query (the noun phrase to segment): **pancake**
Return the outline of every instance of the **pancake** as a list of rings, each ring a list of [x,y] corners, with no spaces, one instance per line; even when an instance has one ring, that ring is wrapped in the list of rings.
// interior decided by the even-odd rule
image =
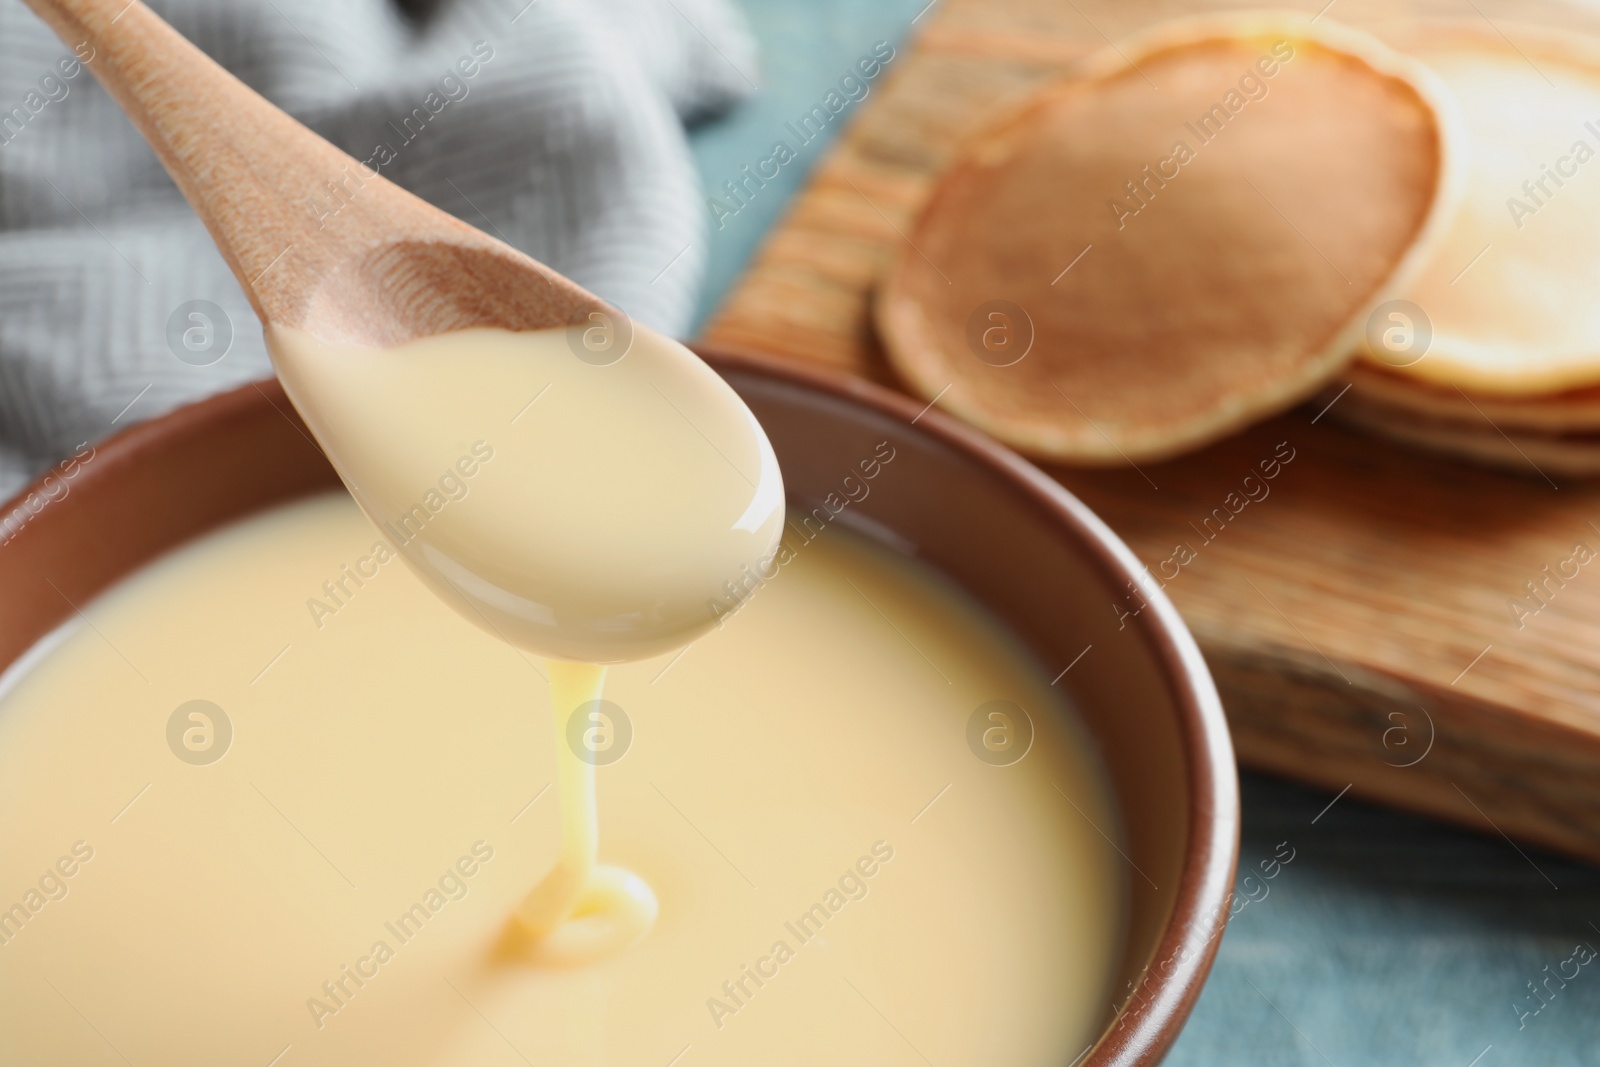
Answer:
[[[1395,370],[1420,379],[1487,395],[1530,396],[1600,384],[1600,302],[1593,297],[1600,274],[1600,44],[1574,35],[1503,27],[1509,39],[1480,21],[1475,25],[1417,25],[1393,40],[1436,72],[1457,97],[1469,131],[1472,162],[1463,204],[1435,259],[1405,295],[1423,310],[1432,324],[1433,342],[1423,358]]]
[[[1306,398],[1348,363],[1369,311],[1415,274],[1449,219],[1462,169],[1452,152],[1460,132],[1449,95],[1425,69],[1363,34],[1283,14],[1174,21],[1113,47],[1068,78],[1052,82],[963,142],[894,260],[877,299],[876,318],[892,364],[915,390],[1026,453],[1081,465],[1119,465],[1188,451]]]
[[[1435,420],[1477,424],[1485,418],[1504,429],[1524,430],[1549,434],[1600,431],[1600,385],[1538,397],[1507,397],[1479,394],[1397,373],[1362,360],[1347,369],[1344,376],[1352,382],[1351,395],[1383,404],[1404,418],[1407,413]]]
[[[1353,389],[1330,408],[1328,413],[1349,425],[1410,446],[1532,478],[1573,477],[1584,478],[1600,476],[1600,433],[1546,434],[1514,429],[1481,414],[1474,421],[1427,418],[1359,395]]]

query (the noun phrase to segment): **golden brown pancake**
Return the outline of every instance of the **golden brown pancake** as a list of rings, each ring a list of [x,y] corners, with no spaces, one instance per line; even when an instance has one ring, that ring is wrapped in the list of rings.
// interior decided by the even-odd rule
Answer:
[[[1384,360],[1381,350],[1368,356],[1397,366],[1398,373],[1480,394],[1530,396],[1600,384],[1600,170],[1600,45],[1582,36],[1486,25],[1481,20],[1471,25],[1420,25],[1393,39],[1436,72],[1458,99],[1469,133],[1471,162],[1463,203],[1434,260],[1404,295],[1425,312],[1432,329],[1432,342],[1419,360]]]
[[[1351,382],[1351,396],[1369,400],[1394,410],[1402,419],[1409,413],[1433,420],[1477,426],[1487,419],[1504,429],[1552,434],[1600,431],[1600,385],[1538,397],[1508,397],[1480,394],[1452,386],[1444,386],[1397,373],[1363,360],[1349,367],[1342,376]]]
[[[1167,24],[1108,50],[1075,75],[1045,87],[962,145],[896,257],[878,298],[877,319],[893,364],[916,391],[1026,452],[1078,464],[1115,465],[1189,450],[1310,396],[1349,360],[1370,308],[1413,274],[1447,217],[1457,184],[1450,147],[1456,121],[1448,98],[1427,71],[1363,34],[1283,16],[1237,16]]]
[[[1600,433],[1546,434],[1513,429],[1481,416],[1476,422],[1431,419],[1360,396],[1353,389],[1330,408],[1330,414],[1348,424],[1401,443],[1532,478],[1589,477],[1600,475]]]

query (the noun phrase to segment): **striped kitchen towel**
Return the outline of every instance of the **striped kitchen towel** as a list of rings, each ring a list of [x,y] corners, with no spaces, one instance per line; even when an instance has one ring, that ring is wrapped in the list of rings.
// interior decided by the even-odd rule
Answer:
[[[275,103],[402,186],[559,270],[649,324],[673,334],[687,328],[705,250],[700,186],[685,139],[684,123],[727,107],[751,89],[755,44],[736,9],[723,0],[153,0],[150,5],[191,40]],[[0,0],[0,498],[78,448],[130,423],[271,372],[254,313],[206,234],[150,150],[77,57],[17,0]]]

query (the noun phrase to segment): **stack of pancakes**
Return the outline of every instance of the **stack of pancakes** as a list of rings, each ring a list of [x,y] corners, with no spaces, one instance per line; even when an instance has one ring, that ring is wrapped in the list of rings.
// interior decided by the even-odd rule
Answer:
[[[1115,465],[1181,454],[1322,393],[1316,408],[1387,436],[1488,463],[1562,473],[1600,474],[1600,46],[1505,26],[1418,25],[1384,42],[1332,23],[1264,13],[1172,22],[1120,43],[986,123],[961,145],[896,257],[879,295],[877,318],[891,360],[914,389],[1033,456],[1082,465]]]

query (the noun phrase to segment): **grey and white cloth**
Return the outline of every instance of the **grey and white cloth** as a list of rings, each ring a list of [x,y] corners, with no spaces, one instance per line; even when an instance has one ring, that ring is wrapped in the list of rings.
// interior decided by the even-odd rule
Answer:
[[[686,328],[703,265],[705,215],[683,124],[725,108],[749,91],[755,44],[737,10],[723,0],[153,0],[150,5],[191,40],[254,88],[359,159],[382,158],[381,173],[429,201],[520,248],[658,329],[679,334]],[[258,322],[222,259],[147,145],[69,49],[17,0],[0,0],[0,497],[6,496],[81,444],[194,399],[270,374]]]

